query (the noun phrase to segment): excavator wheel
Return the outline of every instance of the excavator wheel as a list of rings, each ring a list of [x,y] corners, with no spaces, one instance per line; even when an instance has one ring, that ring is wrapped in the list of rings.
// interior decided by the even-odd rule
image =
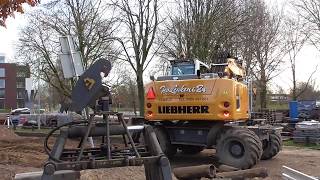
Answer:
[[[172,158],[177,152],[177,147],[171,144],[171,143],[170,139],[168,135],[164,129],[160,127],[155,127],[154,130],[158,140],[161,148],[163,152],[168,158]]]
[[[184,145],[186,146],[183,146],[179,149],[181,149],[182,153],[187,154],[191,154],[189,155],[193,154],[196,154],[202,151],[204,148],[200,146],[190,146]]]
[[[263,160],[271,159],[273,157],[278,154],[279,151],[281,150],[282,144],[281,134],[280,133],[275,131],[274,133],[269,134],[269,140],[263,140],[262,145],[263,143],[263,152],[261,158]]]
[[[256,164],[257,164],[261,157],[262,153],[262,145],[261,141],[257,135],[252,131],[246,128],[228,127],[221,135],[217,142],[216,150],[216,154],[220,162],[220,163],[239,168],[240,169],[246,169],[250,168]]]

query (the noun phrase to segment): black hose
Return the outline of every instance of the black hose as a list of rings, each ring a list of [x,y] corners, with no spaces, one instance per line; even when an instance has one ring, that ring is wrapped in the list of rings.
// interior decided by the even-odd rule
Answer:
[[[48,145],[48,141],[50,137],[51,137],[54,132],[65,126],[70,126],[78,124],[84,124],[89,122],[87,121],[79,121],[75,122],[72,122],[66,123],[55,128],[50,131],[45,138],[44,143],[44,149],[46,153],[49,157],[50,159],[58,162],[62,162],[62,161],[56,158],[51,155],[51,150]]]

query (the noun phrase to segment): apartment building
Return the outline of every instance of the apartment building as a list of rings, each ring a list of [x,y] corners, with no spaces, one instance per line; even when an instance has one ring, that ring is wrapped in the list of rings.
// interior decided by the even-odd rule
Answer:
[[[15,63],[6,63],[4,55],[0,55],[0,109],[11,109],[20,108],[25,106],[26,93],[25,86],[25,78],[29,78],[30,76],[30,68],[27,66],[19,65]]]

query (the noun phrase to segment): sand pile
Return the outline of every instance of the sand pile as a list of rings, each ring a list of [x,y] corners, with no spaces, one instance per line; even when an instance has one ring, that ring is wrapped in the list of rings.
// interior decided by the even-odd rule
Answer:
[[[13,130],[11,129],[9,129],[5,126],[0,126],[0,141],[5,140],[18,140],[23,138],[15,134]]]

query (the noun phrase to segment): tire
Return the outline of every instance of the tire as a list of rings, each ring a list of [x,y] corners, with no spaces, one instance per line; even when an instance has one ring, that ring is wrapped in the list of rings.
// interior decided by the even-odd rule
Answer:
[[[281,151],[282,143],[281,134],[278,132],[274,132],[269,135],[269,141],[267,140],[266,139],[263,143],[263,152],[261,158],[263,160],[271,159],[272,158],[279,153],[280,149]]]
[[[172,158],[177,152],[177,150],[176,146],[172,145],[169,137],[165,130],[166,129],[164,129],[160,127],[155,127],[154,130],[158,140],[161,148],[163,152],[168,158]]]
[[[241,169],[246,169],[250,168],[259,162],[262,154],[262,144],[258,136],[252,131],[246,128],[240,128],[232,127],[226,129],[221,135],[217,142],[216,150],[216,154],[218,158],[220,163],[235,167]]]
[[[183,146],[179,149],[181,149],[182,153],[186,154],[190,154],[190,155],[192,154],[196,154],[202,151],[204,148],[200,146]]]

